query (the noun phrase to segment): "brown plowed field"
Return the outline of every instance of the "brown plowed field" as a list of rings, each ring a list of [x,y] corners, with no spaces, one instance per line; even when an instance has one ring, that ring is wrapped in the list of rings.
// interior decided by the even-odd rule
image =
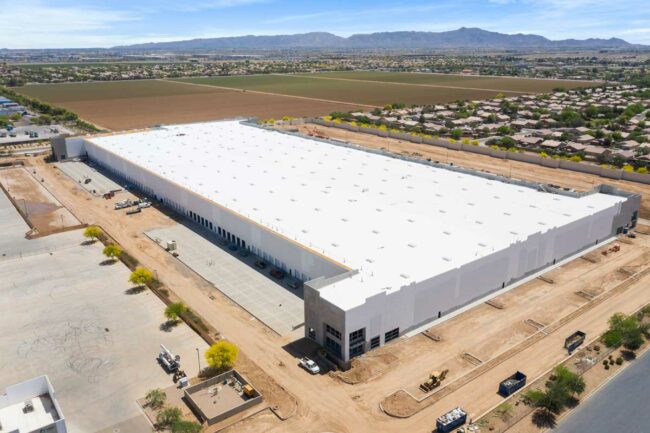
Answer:
[[[492,99],[499,93],[509,96],[547,91],[557,87],[575,88],[598,84],[594,82],[558,80],[540,80],[505,77],[475,77],[456,75],[372,72],[345,72],[301,75],[275,74],[194,78],[174,80],[136,80],[104,82],[30,85],[17,89],[23,94],[72,110],[84,119],[104,128],[119,130],[148,127],[157,124],[180,123],[238,117],[279,118],[285,116],[305,117],[325,115],[333,111],[345,111],[366,110],[389,103],[422,104],[437,104],[460,100]]]
[[[161,124],[179,123],[214,120],[242,116],[246,117],[277,118],[284,116],[312,116],[321,115],[334,111],[349,111],[358,108],[353,104],[339,104],[322,101],[278,95],[256,93],[205,86],[190,85],[167,81],[151,80],[24,86],[19,89],[20,93],[72,110],[84,119],[101,127],[116,130],[140,128]]]

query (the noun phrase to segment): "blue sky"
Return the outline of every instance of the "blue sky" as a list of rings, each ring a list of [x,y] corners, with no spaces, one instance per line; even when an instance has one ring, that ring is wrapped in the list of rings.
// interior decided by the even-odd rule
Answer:
[[[343,1],[339,0],[116,0],[0,0],[0,48],[108,47],[120,44],[253,34],[281,34],[326,31],[345,36],[356,33],[405,30],[430,31],[452,30],[464,26],[508,33],[535,33],[554,39],[600,37],[619,37],[634,43],[650,44],[650,8],[647,0],[433,0],[426,1],[378,0]]]

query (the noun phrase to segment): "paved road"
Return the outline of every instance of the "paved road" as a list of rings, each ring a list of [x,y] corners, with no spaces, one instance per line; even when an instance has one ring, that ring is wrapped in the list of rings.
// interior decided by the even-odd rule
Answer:
[[[592,433],[646,433],[650,431],[650,413],[649,409],[650,388],[650,356],[647,352],[606,385],[592,397],[584,403],[555,429],[552,433],[575,433],[579,432]]]

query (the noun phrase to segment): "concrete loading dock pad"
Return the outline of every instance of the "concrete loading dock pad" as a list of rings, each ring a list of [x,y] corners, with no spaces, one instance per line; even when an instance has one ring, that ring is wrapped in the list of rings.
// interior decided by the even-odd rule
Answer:
[[[72,161],[58,163],[56,166],[57,167],[81,186],[92,194],[95,195],[101,196],[107,193],[121,191],[122,187],[107,177],[100,173],[94,168],[82,162]],[[87,179],[91,179],[88,183]]]
[[[0,329],[6,330],[0,336],[0,388],[42,374],[47,374],[57,390],[58,399],[68,419],[68,432],[75,433],[112,432],[119,426],[121,433],[141,433],[150,429],[136,402],[148,389],[171,385],[171,378],[160,368],[155,359],[161,342],[181,356],[182,367],[190,377],[197,374],[196,349],[204,350],[206,344],[184,323],[167,333],[162,330],[164,304],[149,291],[133,295],[125,293],[132,287],[128,282],[129,270],[120,263],[103,266],[102,244],[82,245],[84,239],[78,230],[31,240],[23,239],[28,227],[4,194],[0,193],[0,244],[7,255],[0,258],[0,304],[7,309],[0,317]]]
[[[148,237],[157,242],[164,248],[167,241],[176,240],[178,259],[202,277],[214,284],[216,288],[280,335],[285,335],[304,323],[303,302],[297,290],[288,289],[277,283],[268,276],[255,270],[240,257],[236,257],[189,228],[179,224],[166,228],[152,230],[145,233]],[[247,261],[251,261],[253,257],[249,256]]]

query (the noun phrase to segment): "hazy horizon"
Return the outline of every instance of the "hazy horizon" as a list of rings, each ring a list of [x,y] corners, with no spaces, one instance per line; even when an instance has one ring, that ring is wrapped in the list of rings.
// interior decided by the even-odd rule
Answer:
[[[350,3],[338,0],[309,2],[270,0],[198,0],[189,5],[167,0],[117,0],[113,1],[27,0],[16,2],[0,0],[0,48],[18,49],[41,48],[106,48],[119,45],[231,36],[292,34],[314,32],[327,32],[346,37],[353,34],[392,31],[446,31],[468,26],[509,34],[523,33],[540,35],[552,40],[617,37],[636,44],[650,44],[650,11],[645,2],[637,0],[615,3],[599,0],[576,0],[569,2],[558,0],[476,0],[460,1],[444,0],[414,4],[402,1],[360,0],[351,7]]]

